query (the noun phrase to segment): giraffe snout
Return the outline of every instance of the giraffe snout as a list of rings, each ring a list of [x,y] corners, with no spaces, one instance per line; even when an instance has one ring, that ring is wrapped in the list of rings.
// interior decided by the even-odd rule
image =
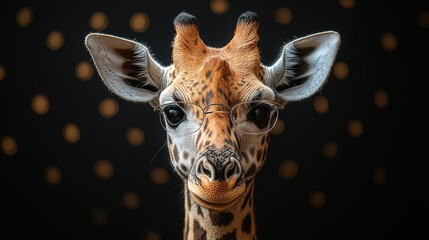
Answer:
[[[199,159],[195,166],[195,173],[190,176],[187,183],[192,199],[202,206],[210,209],[219,210],[225,209],[235,204],[240,199],[239,197],[245,192],[245,185],[242,168],[238,159],[233,156],[217,155],[214,158],[208,154]]]

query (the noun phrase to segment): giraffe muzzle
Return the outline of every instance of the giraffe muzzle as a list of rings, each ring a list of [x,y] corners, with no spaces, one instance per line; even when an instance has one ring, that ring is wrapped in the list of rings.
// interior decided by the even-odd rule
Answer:
[[[188,188],[190,191],[192,198],[199,204],[207,208],[218,210],[225,209],[235,204],[244,192],[245,188],[244,175],[239,160],[233,156],[230,156],[219,161],[219,158],[212,158],[205,156],[199,159],[194,168],[195,173],[192,177],[188,179]]]

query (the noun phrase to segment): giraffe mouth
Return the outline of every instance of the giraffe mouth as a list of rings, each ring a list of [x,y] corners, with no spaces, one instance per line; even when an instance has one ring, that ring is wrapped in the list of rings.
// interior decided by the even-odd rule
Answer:
[[[238,202],[239,198],[240,197],[237,197],[234,199],[228,202],[209,202],[203,199],[195,194],[191,191],[190,194],[193,200],[199,205],[205,208],[206,208],[219,211],[226,209],[234,205]]]

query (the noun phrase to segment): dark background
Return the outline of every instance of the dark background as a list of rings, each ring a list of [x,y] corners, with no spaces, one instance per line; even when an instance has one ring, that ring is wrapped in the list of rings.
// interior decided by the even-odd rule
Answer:
[[[429,78],[428,23],[429,1],[354,1],[351,8],[343,8],[340,1],[273,1],[229,1],[228,10],[222,14],[215,14],[210,7],[210,1],[185,2],[157,0],[89,1],[5,1],[0,6],[0,64],[5,74],[0,79],[0,140],[15,139],[16,152],[11,153],[0,146],[1,196],[1,234],[9,239],[35,238],[40,239],[181,239],[184,213],[181,181],[170,167],[167,149],[162,147],[166,138],[156,114],[149,105],[129,103],[111,94],[96,73],[87,81],[80,80],[74,72],[78,63],[91,60],[83,43],[86,35],[95,31],[88,23],[93,12],[102,11],[107,15],[109,24],[102,32],[137,40],[148,45],[156,59],[163,65],[171,64],[171,42],[174,36],[172,21],[182,10],[197,16],[202,40],[209,46],[221,47],[231,39],[238,15],[248,10],[258,13],[261,20],[259,45],[263,63],[272,64],[283,44],[298,37],[327,30],[340,32],[342,43],[336,60],[347,64],[350,73],[343,80],[332,74],[321,92],[304,101],[288,104],[280,116],[285,128],[280,134],[273,134],[267,162],[256,178],[255,199],[256,222],[259,239],[418,239],[428,239],[429,221],[427,167],[427,131],[428,95],[425,90]],[[137,12],[145,12],[150,20],[150,27],[143,33],[134,32],[129,25],[130,17]],[[98,111],[100,101],[112,97],[119,105],[119,112],[111,118],[103,118]],[[94,172],[94,163],[100,159],[107,159],[114,167],[113,177],[101,180]],[[50,109],[42,116],[32,111],[31,102],[36,94],[43,94],[49,99]],[[53,51],[46,46],[47,35],[54,30],[62,32],[65,40],[60,49]],[[127,141],[126,132],[131,126],[141,129],[145,136],[143,144],[134,147]],[[63,128],[68,123],[73,123],[81,130],[78,142],[70,143],[63,138]],[[297,163],[298,173],[291,178],[282,178],[278,171],[286,160]],[[287,7],[293,14],[292,22],[285,25],[277,23],[274,14],[279,7]],[[16,14],[24,7],[31,9],[34,18],[27,27],[17,25]],[[323,115],[314,110],[313,99],[322,95],[329,103],[329,111]],[[149,175],[154,168],[167,171],[169,178],[165,184],[156,184]],[[392,33],[398,45],[388,52],[382,47],[381,40],[385,33]],[[377,90],[387,94],[388,104],[382,108],[375,106],[374,97]],[[124,193],[132,193],[138,200],[137,207],[131,208],[124,204]],[[348,130],[349,123],[358,121],[363,128],[362,133],[354,137]],[[337,153],[330,157],[323,153],[326,142],[336,144]],[[60,175],[55,185],[46,176],[53,166]],[[322,201],[313,198],[315,193]]]

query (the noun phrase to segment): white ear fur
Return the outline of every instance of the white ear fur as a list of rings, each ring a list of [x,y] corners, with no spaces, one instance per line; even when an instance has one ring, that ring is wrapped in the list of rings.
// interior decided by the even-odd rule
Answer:
[[[340,35],[336,32],[328,31],[310,35],[302,38],[297,39],[285,45],[279,58],[273,65],[265,68],[265,74],[264,78],[265,84],[273,89],[278,93],[280,97],[288,101],[297,101],[309,97],[321,88],[327,79],[336,56],[340,43]]]
[[[138,102],[147,102],[153,99],[165,87],[167,69],[156,62],[151,56],[147,47],[139,43],[122,38],[110,35],[97,33],[90,33],[85,39],[85,44],[89,51],[99,74],[103,81],[110,90],[117,95],[127,100]]]

